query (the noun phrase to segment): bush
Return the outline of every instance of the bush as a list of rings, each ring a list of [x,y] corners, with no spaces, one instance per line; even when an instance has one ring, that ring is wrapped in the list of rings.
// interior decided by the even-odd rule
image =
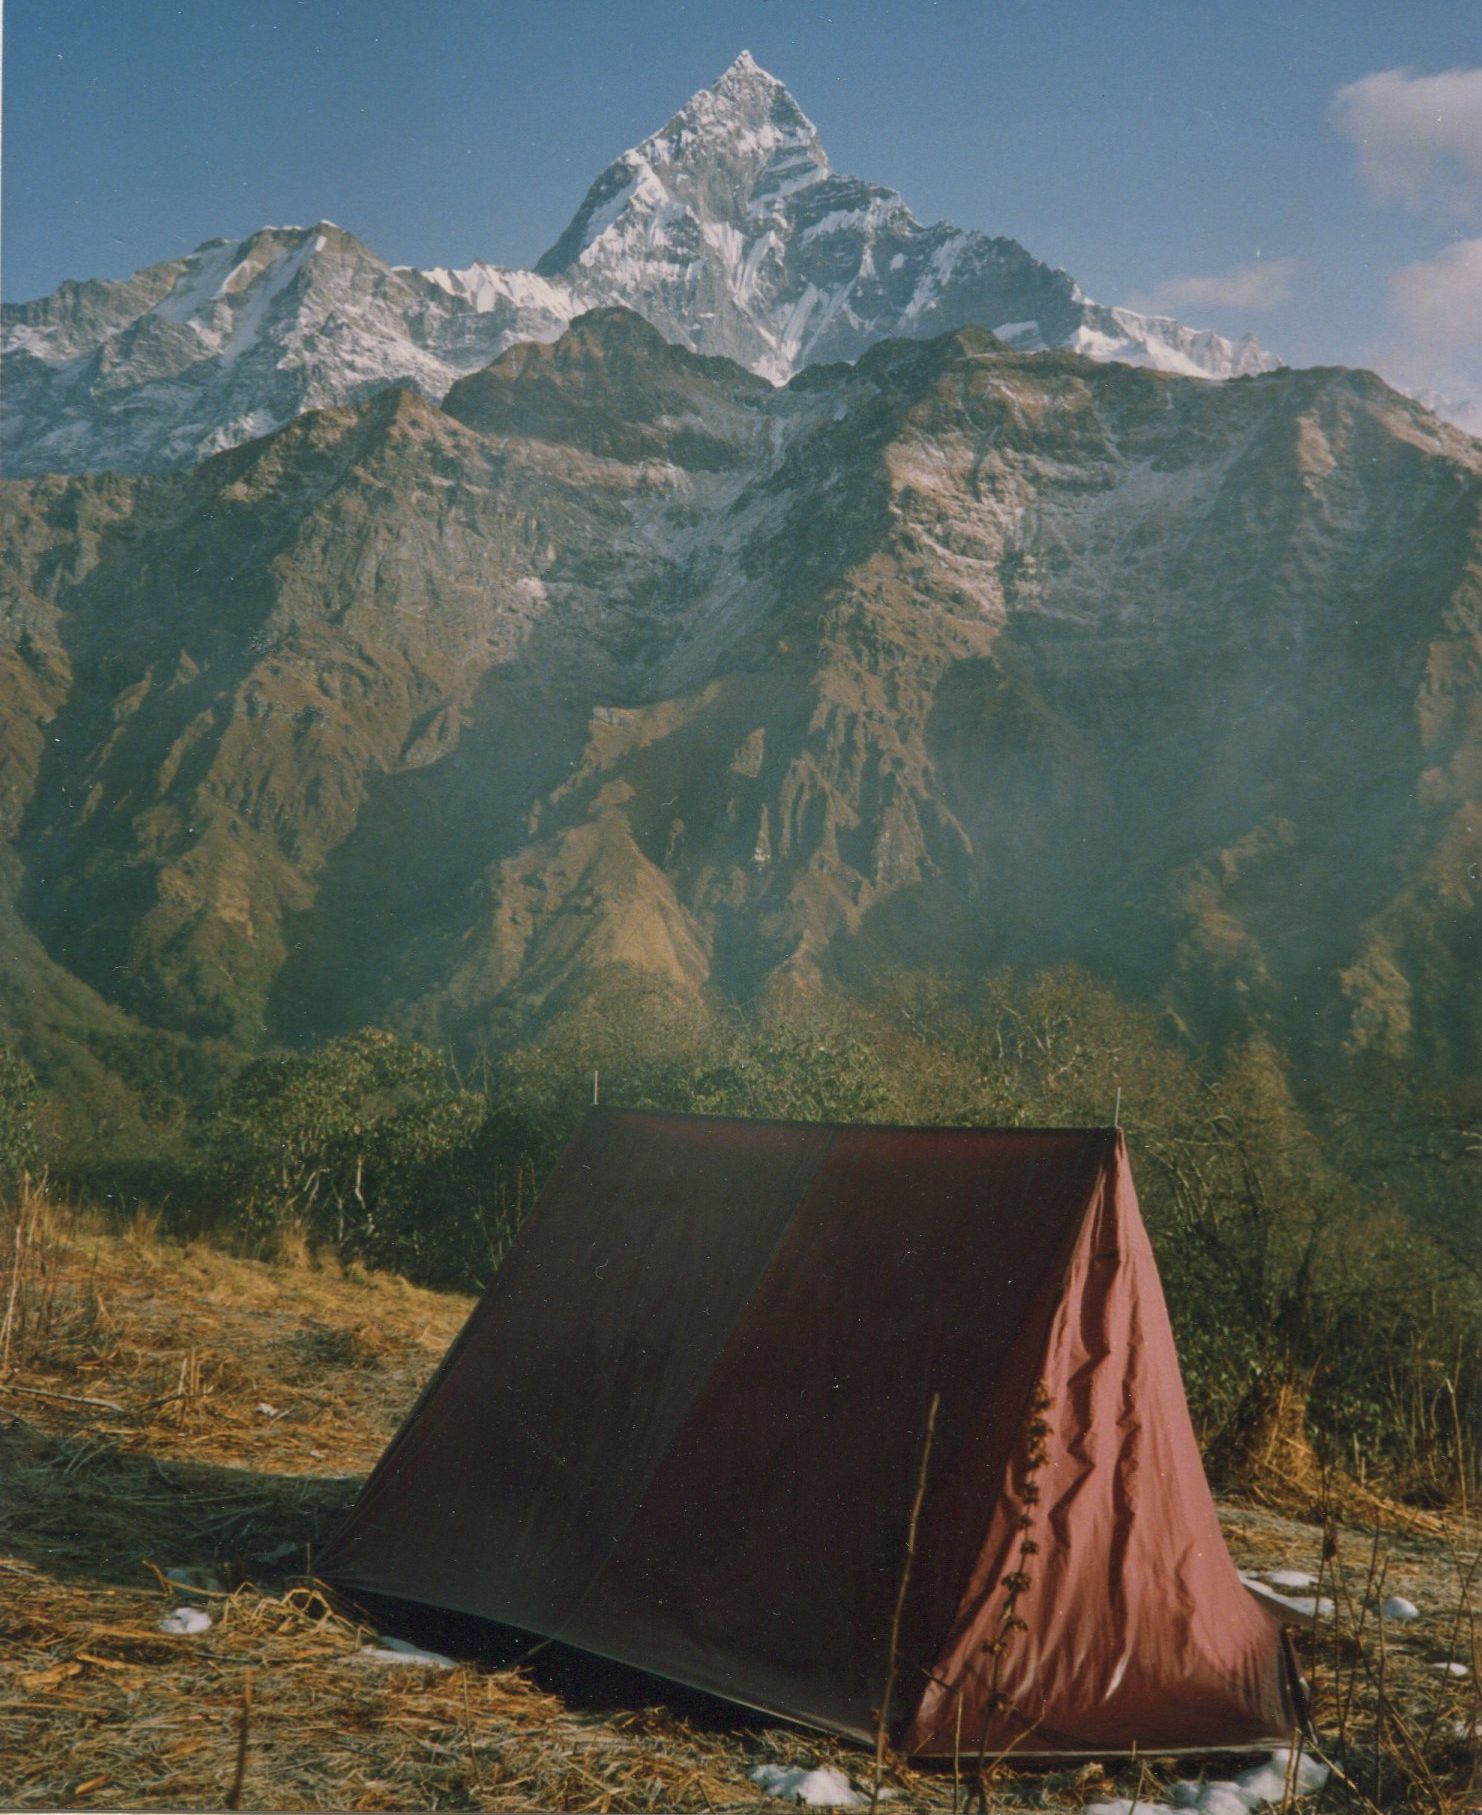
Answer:
[[[313,1053],[269,1056],[249,1066],[220,1096],[206,1133],[209,1201],[249,1246],[269,1250],[288,1229],[301,1228],[313,1243],[331,1246],[341,1257],[406,1271],[437,1283],[478,1284],[486,1277],[510,1236],[515,1206],[485,1163],[483,1138],[488,1109],[481,1095],[458,1089],[437,1053],[381,1030],[369,1029],[334,1040]]]
[[[15,1187],[21,1174],[36,1168],[39,1156],[37,1114],[40,1102],[40,1090],[34,1071],[11,1047],[0,1043],[0,1189],[8,1192]]]

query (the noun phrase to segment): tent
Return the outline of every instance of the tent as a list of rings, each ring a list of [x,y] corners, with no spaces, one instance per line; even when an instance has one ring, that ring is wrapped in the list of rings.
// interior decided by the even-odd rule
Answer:
[[[503,1264],[321,1560],[321,1575],[338,1590],[484,1617],[788,1718],[870,1739],[895,1658],[888,1724],[898,1744],[917,1756],[1013,1747],[1017,1756],[1238,1748],[1288,1739],[1299,1720],[1299,1681],[1279,1624],[1242,1586],[1223,1540],[1185,1403],[1170,1326],[1119,1130],[915,1128],[768,1122],[599,1109],[589,1114]]]

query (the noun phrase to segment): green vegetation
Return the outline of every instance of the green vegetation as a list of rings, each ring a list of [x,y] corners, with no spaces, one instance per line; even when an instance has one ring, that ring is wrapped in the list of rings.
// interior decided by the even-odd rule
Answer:
[[[369,1028],[304,1054],[270,1056],[252,1063],[222,1091],[205,1130],[194,1217],[226,1225],[250,1246],[271,1247],[293,1237],[333,1249],[340,1256],[440,1283],[473,1281],[486,1272],[513,1232],[514,1220],[500,1194],[500,1167],[486,1163],[489,1098],[457,1087],[436,1052]]]
[[[39,1152],[37,1121],[40,1093],[35,1073],[27,1062],[9,1046],[0,1043],[0,1189],[7,1191],[13,1188],[20,1174],[36,1166]]]
[[[261,1057],[216,1089],[206,1116],[191,1118],[165,1208],[170,1225],[259,1253],[295,1244],[439,1285],[476,1286],[489,1276],[598,1084],[603,1103],[699,1112],[834,1120],[1037,1125],[1108,1124],[1119,1093],[1143,1209],[1157,1250],[1195,1418],[1212,1457],[1238,1469],[1241,1449],[1277,1396],[1296,1405],[1320,1458],[1428,1501],[1475,1489],[1482,1415],[1482,1256],[1474,1207],[1482,1164],[1482,1103],[1465,1093],[1357,1071],[1327,1095],[1299,1087],[1280,1051],[1254,1036],[1208,1063],[1172,1018],[1126,1002],[1071,966],[1030,975],[998,974],[969,987],[928,975],[898,976],[867,1002],[778,992],[749,1011],[704,1003],[620,971],[523,1040],[457,1071],[448,1057],[379,1029],[362,1030],[313,1050]],[[0,1070],[0,1162],[31,1163],[35,1083],[13,1057]]]

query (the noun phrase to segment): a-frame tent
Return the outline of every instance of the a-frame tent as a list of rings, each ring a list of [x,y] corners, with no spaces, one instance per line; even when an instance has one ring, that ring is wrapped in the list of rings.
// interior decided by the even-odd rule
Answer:
[[[925,1467],[913,1565],[900,1621],[890,1725],[897,1742],[918,1756],[1012,1746],[1019,1755],[1203,1750],[1281,1741],[1298,1725],[1298,1685],[1280,1627],[1242,1586],[1224,1543],[1185,1403],[1169,1322],[1119,1131],[838,1127],[602,1110],[592,1112],[566,1152],[507,1258],[322,1559],[321,1574],[338,1589],[485,1617],[780,1715],[868,1739],[884,1690],[913,1502]],[[1050,1400],[1040,1466],[1031,1463],[1033,1407],[1041,1383]]]

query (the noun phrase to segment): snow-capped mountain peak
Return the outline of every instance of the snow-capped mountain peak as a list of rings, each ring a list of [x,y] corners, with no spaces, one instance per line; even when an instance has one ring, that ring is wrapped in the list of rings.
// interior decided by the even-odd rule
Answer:
[[[814,125],[781,82],[759,66],[745,50],[713,86],[698,92],[671,121],[637,148],[652,166],[672,172],[676,181],[707,179],[719,173],[731,181],[708,200],[722,211],[748,207],[756,191],[771,193],[817,181],[831,173]]]
[[[0,428],[8,471],[169,468],[275,428],[303,409],[352,400],[386,384],[409,381],[434,398],[517,340],[554,340],[580,312],[621,303],[691,350],[727,356],[779,384],[810,363],[855,359],[881,338],[923,338],[972,323],[990,328],[1024,351],[1055,347],[1212,379],[1268,370],[1279,362],[1254,343],[1098,305],[1013,240],[916,219],[899,193],[834,171],[812,123],[783,84],[744,50],[714,84],[696,93],[662,128],[613,160],[592,185],[568,227],[531,272],[478,262],[460,269],[392,267],[334,223],[260,229],[239,242],[220,238],[126,279],[64,284],[48,298],[4,308],[5,381]]]
[[[615,159],[594,182],[564,234],[538,262],[535,270],[545,276],[613,267],[613,276],[648,252],[672,246],[682,255],[697,236],[718,248],[726,242],[725,228],[754,239],[784,198],[832,175],[814,126],[781,83],[744,51],[712,87],[699,91],[664,127]]]
[[[620,302],[646,316],[669,337],[704,352],[725,354],[779,383],[810,362],[855,359],[876,340],[893,335],[923,337],[969,323],[1010,329],[1022,348],[1071,346],[1093,357],[1115,358],[1213,378],[1266,369],[1277,363],[1255,346],[1097,306],[1063,273],[1042,265],[1014,241],[918,221],[898,192],[834,172],[813,124],[782,83],[744,51],[716,83],[694,95],[664,127],[613,161],[591,187],[567,230],[536,266],[542,277],[566,284],[582,307]]]

